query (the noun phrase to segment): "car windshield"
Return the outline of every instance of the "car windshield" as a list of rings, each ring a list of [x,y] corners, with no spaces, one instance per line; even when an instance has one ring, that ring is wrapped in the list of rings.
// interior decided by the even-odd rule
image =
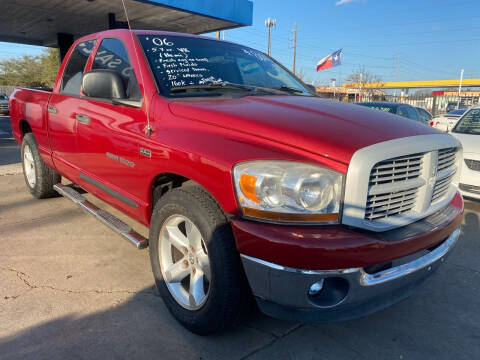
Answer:
[[[462,133],[469,134],[480,135],[480,109],[472,109],[465,114],[458,122],[452,131],[456,133]]]
[[[169,35],[138,35],[159,88],[164,96],[175,97],[198,96],[219,96],[226,92],[233,92],[242,94],[281,95],[302,95],[311,96],[311,92],[287,70],[260,51],[228,42],[190,37]]]
[[[0,100],[8,100],[8,98],[6,94],[0,94]]]
[[[464,113],[465,113],[466,109],[456,109],[458,110],[454,110],[447,113],[446,116],[452,115],[456,116],[461,115]]]
[[[385,104],[375,104],[361,103],[357,103],[360,105],[368,107],[374,109],[395,114],[397,106]]]

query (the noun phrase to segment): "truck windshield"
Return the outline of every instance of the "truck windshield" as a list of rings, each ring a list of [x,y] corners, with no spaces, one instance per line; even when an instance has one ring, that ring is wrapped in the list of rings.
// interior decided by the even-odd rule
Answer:
[[[197,96],[217,96],[227,92],[241,92],[249,94],[304,95],[308,96],[312,95],[296,78],[281,66],[261,52],[256,50],[235,44],[213,40],[171,35],[139,35],[138,37],[141,43],[159,88],[164,96],[174,97]]]

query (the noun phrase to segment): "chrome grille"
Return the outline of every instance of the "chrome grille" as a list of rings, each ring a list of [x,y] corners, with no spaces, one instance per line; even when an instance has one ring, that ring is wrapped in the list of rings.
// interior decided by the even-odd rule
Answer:
[[[476,160],[468,159],[464,159],[465,163],[469,169],[476,171],[480,171],[480,161]]]
[[[365,214],[365,219],[370,220],[387,217],[402,213],[411,210],[415,205],[416,198],[418,193],[418,188],[414,188],[406,190],[375,195],[369,195],[367,198],[367,204]]]
[[[369,181],[369,195],[368,193],[364,218],[368,220],[373,220],[387,217],[406,212],[410,210],[415,206],[418,190],[424,183],[420,178],[422,173],[423,159],[424,153],[418,153],[409,155],[397,157],[379,162],[371,170]]]
[[[364,219],[371,221],[378,220],[405,213],[412,210],[419,211],[424,201],[416,208],[420,188],[427,183],[428,178],[423,175],[423,166],[426,153],[418,153],[384,160],[374,165],[370,173],[368,191]],[[439,150],[428,154],[433,157],[436,170],[435,180],[429,205],[444,200],[456,171],[456,158],[457,148],[452,147]]]
[[[374,166],[371,172],[369,184],[370,186],[396,182],[405,181],[419,177],[422,169],[422,161],[423,153],[399,157],[383,161]]]
[[[462,152],[460,143],[453,136],[438,133],[425,135],[412,136],[385,141],[362,148],[356,151],[351,158],[345,179],[343,208],[342,213],[342,224],[371,231],[380,232],[403,227],[439,211],[447,206],[456,193],[455,186],[442,184],[441,180],[447,183],[457,183],[459,179],[458,171],[454,175],[450,176],[458,167]],[[448,188],[442,197],[432,203],[432,195],[437,182],[437,193],[442,191],[442,186]]]
[[[448,148],[446,149],[442,149],[438,151],[438,155],[437,170],[436,180],[432,195],[431,202],[433,203],[443,198],[446,194],[453,178],[456,172],[456,156],[457,148]]]
[[[438,154],[437,173],[439,173],[444,170],[450,168],[455,165],[456,153],[457,149],[455,148],[451,148],[447,149],[443,149],[439,150]]]

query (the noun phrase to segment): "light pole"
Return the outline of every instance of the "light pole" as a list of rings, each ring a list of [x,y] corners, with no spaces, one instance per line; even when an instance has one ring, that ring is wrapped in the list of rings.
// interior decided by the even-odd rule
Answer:
[[[458,97],[457,106],[456,108],[458,109],[460,104],[461,94],[462,83],[463,81],[464,69],[461,69],[460,79],[458,91]]]
[[[265,21],[265,26],[268,27],[268,48],[267,53],[270,57],[271,51],[271,31],[272,27],[276,25],[276,19],[268,18]]]

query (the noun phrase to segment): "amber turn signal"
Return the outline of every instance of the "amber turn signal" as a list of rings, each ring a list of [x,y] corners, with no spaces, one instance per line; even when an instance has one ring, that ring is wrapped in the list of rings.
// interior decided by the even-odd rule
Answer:
[[[257,178],[256,176],[250,175],[245,173],[240,176],[240,178],[239,185],[242,192],[248,199],[256,203],[260,203],[259,199],[257,197],[255,189]]]
[[[339,213],[308,214],[294,213],[286,213],[267,211],[255,209],[244,207],[242,210],[244,215],[247,216],[267,220],[276,221],[299,222],[306,222],[331,223],[339,221]]]

